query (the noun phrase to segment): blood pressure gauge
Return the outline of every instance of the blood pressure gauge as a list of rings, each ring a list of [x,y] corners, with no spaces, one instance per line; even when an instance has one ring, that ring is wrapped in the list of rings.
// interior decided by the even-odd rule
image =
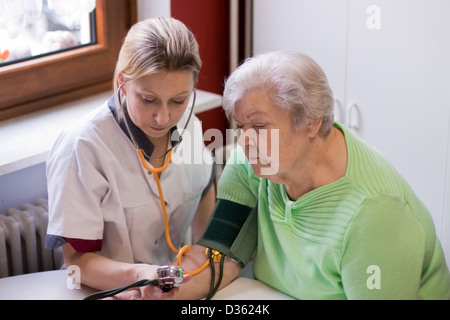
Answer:
[[[183,268],[175,265],[165,265],[157,269],[158,279],[159,283],[159,287],[165,292],[169,291],[175,287],[179,287],[178,286],[183,280],[183,275],[184,273]]]

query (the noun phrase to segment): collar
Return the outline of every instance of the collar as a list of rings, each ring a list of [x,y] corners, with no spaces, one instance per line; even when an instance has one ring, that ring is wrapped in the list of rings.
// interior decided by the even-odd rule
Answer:
[[[148,156],[151,156],[154,150],[155,146],[141,129],[134,124],[129,115],[125,103],[124,108],[124,115],[127,120],[128,125],[131,133],[139,148],[143,150]],[[132,142],[131,136],[127,129],[127,127],[123,118],[119,119],[117,111],[115,96],[113,95],[107,102],[108,107],[114,116],[117,122],[122,130],[131,142]],[[171,144],[172,146],[178,141],[179,135],[176,125],[170,130]],[[175,130],[177,132],[174,134]],[[147,161],[150,159],[146,159]]]

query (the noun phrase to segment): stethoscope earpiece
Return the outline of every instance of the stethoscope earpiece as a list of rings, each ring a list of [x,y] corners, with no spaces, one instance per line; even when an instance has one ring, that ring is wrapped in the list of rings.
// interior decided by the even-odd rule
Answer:
[[[118,90],[121,91],[124,96],[126,96],[126,91],[123,83],[119,83],[119,85]]]

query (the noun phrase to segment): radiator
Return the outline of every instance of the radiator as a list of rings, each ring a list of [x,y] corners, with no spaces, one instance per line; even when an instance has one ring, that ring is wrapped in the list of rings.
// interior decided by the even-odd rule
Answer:
[[[61,259],[60,252],[45,248],[45,239],[48,221],[48,204],[47,199],[39,198],[35,204],[24,203],[20,209],[14,208],[10,208],[6,210],[5,214],[0,214],[0,278],[28,273],[58,269]]]

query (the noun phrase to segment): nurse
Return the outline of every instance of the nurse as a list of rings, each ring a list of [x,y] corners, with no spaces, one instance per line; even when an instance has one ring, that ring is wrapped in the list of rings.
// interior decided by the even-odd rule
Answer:
[[[184,24],[174,18],[155,18],[139,22],[131,28],[121,48],[114,76],[114,94],[111,99],[82,119],[63,131],[53,146],[47,161],[47,171],[49,206],[49,221],[46,246],[51,249],[62,248],[65,267],[72,266],[79,267],[82,283],[99,290],[105,290],[127,285],[142,279],[153,279],[157,277],[156,271],[159,266],[173,262],[177,254],[169,247],[181,248],[190,226],[192,231],[192,241],[196,242],[201,235],[215,204],[215,195],[213,167],[201,135],[195,135],[202,123],[192,114],[195,98],[195,86],[202,63],[199,54],[198,45],[193,35]],[[188,149],[202,150],[204,163],[195,163],[182,154]],[[144,168],[136,149],[141,149],[146,167],[157,168],[168,165],[164,171],[155,174]],[[166,238],[163,208],[163,203],[167,212],[170,240]],[[156,179],[160,181],[164,201],[162,203]],[[175,289],[166,294],[159,290],[161,297],[175,295]]]

